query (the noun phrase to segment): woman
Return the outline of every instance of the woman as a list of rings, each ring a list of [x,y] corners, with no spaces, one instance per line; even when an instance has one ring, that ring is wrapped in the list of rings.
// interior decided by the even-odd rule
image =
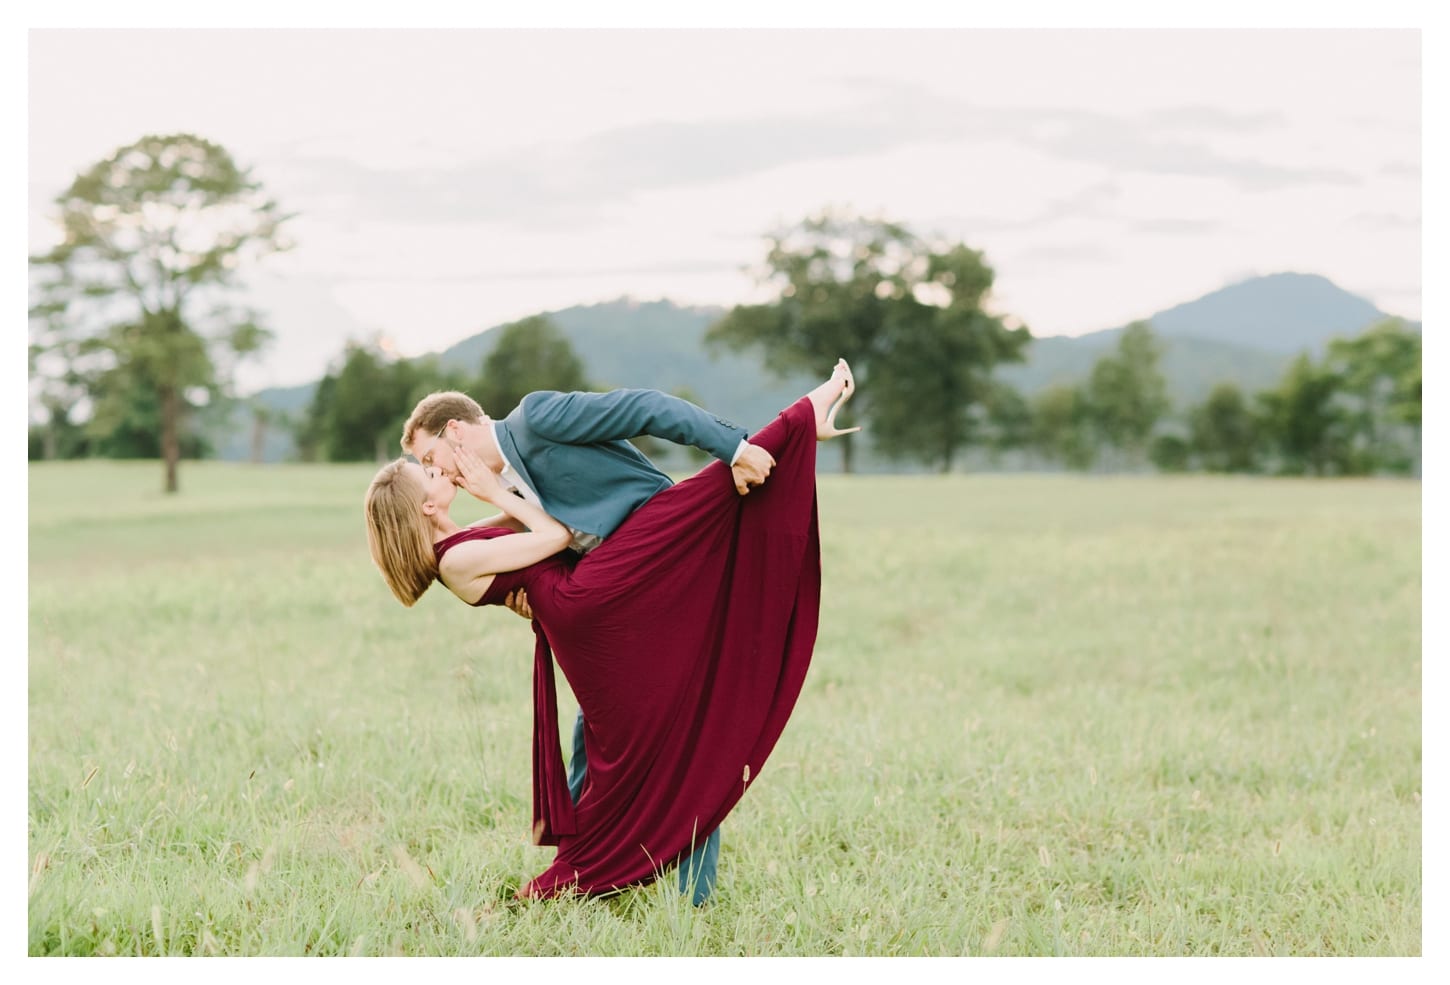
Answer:
[[[659,492],[586,557],[564,550],[572,533],[539,508],[505,490],[478,458],[459,448],[459,485],[504,513],[481,525],[459,528],[448,515],[455,483],[439,471],[401,460],[383,467],[368,490],[365,507],[371,555],[399,600],[409,606],[437,579],[469,605],[498,605],[518,587],[526,590],[535,628],[534,829],[536,843],[558,845],[556,861],[519,892],[541,898],[570,890],[600,895],[648,881],[689,853],[694,840],[715,829],[753,780],[786,724],[809,665],[819,612],[820,562],[815,497],[815,442],[860,429],[836,429],[835,414],[855,390],[849,367],[841,359],[830,379],[788,408],[750,440],[772,454],[777,463],[767,482],[741,497],[724,462],[714,462],[689,479]],[[576,806],[569,797],[560,749],[551,661],[557,660],[584,713],[588,774]]]

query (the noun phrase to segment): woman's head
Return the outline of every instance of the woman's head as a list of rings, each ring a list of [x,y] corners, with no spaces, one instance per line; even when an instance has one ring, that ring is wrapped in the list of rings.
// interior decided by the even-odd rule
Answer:
[[[455,487],[434,470],[430,473],[415,463],[400,458],[384,466],[374,477],[365,496],[365,514],[370,552],[391,590],[405,606],[412,606],[437,577],[438,568],[433,546],[437,517],[445,515]]]

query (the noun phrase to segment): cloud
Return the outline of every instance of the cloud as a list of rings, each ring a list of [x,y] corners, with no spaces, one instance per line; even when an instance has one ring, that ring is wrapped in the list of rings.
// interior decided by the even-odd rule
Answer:
[[[1247,191],[1266,191],[1309,183],[1356,185],[1362,182],[1354,173],[1342,169],[1283,165],[1260,160],[1220,155],[1206,143],[1159,137],[1152,120],[1162,115],[1161,111],[1134,119],[1111,116],[1095,112],[1054,112],[1036,113],[1017,139],[1045,154],[1079,162],[1103,165],[1121,173],[1141,173],[1224,179]]]
[[[1032,247],[1015,254],[1013,261],[1025,265],[1041,264],[1086,263],[1108,263],[1116,261],[1119,257],[1118,253],[1096,244],[1075,244],[1047,245]]]
[[[706,259],[607,267],[541,267],[507,270],[493,270],[415,278],[409,279],[421,282],[442,283],[484,284],[497,282],[508,283],[524,280],[578,279],[595,277],[735,273],[742,269],[742,264]]]
[[[1039,228],[1054,222],[1077,219],[1116,219],[1115,215],[1104,207],[1122,197],[1123,191],[1121,184],[1115,181],[1104,181],[1091,184],[1065,196],[1049,200],[1042,208],[1031,214],[1015,218],[998,218],[987,216],[950,216],[939,219],[937,225],[947,231],[960,235],[971,235]]]
[[[1121,199],[1123,191],[1122,186],[1116,181],[1104,181],[1088,186],[1069,196],[1052,200],[1038,218],[1038,222],[1085,218],[1101,218],[1107,215],[1103,206]]]
[[[1343,225],[1348,228],[1371,230],[1388,230],[1419,229],[1422,221],[1418,215],[1411,216],[1394,213],[1380,212],[1378,213],[1359,213],[1344,220]]]
[[[1190,236],[1199,236],[1209,234],[1222,228],[1222,224],[1211,220],[1168,218],[1131,221],[1130,226],[1134,231],[1152,234]]]
[[[843,82],[851,100],[846,106],[814,113],[699,120],[663,120],[613,128],[576,139],[551,141],[472,162],[422,169],[371,167],[335,156],[295,157],[287,165],[310,194],[328,194],[358,218],[389,222],[430,223],[528,222],[532,227],[582,227],[603,221],[606,210],[644,192],[716,184],[803,162],[877,155],[914,143],[1008,140],[1055,158],[1101,166],[1123,177],[1136,173],[1219,178],[1255,192],[1311,183],[1358,184],[1355,174],[1333,167],[1299,166],[1221,154],[1195,135],[1238,134],[1268,131],[1285,126],[1281,116],[1269,113],[1235,113],[1200,105],[1157,110],[1129,117],[1090,111],[983,106],[907,84],[856,79]],[[1090,199],[1057,203],[1062,215],[1079,214],[1097,204]]]
[[[715,183],[805,161],[876,154],[931,134],[922,120],[892,114],[879,106],[861,112],[698,121],[662,121],[617,128],[570,141],[556,141],[452,168],[408,169],[371,168],[336,157],[295,160],[309,191],[344,191],[371,220],[418,222],[518,222],[577,225],[597,220],[601,207],[642,192]]]
[[[1156,130],[1176,129],[1246,134],[1284,127],[1286,121],[1283,115],[1278,113],[1236,113],[1217,107],[1205,105],[1188,105],[1174,108],[1152,110],[1142,115],[1141,123]]]

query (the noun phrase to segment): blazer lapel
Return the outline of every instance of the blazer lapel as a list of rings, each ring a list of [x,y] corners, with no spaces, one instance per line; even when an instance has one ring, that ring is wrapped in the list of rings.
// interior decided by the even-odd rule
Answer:
[[[519,451],[514,433],[505,421],[494,421],[495,433],[500,452],[510,467],[521,476],[536,495],[543,496],[538,485],[529,471],[523,455]]]

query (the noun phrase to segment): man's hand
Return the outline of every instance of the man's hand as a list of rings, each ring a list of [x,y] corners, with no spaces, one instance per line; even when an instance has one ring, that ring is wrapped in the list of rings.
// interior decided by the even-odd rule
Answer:
[[[763,484],[776,462],[771,454],[759,446],[747,443],[731,469],[737,492],[742,496],[748,493],[749,487]]]
[[[507,594],[505,598],[505,606],[518,615],[526,619],[532,619],[532,610],[528,603],[526,592],[524,588],[518,588]]]

